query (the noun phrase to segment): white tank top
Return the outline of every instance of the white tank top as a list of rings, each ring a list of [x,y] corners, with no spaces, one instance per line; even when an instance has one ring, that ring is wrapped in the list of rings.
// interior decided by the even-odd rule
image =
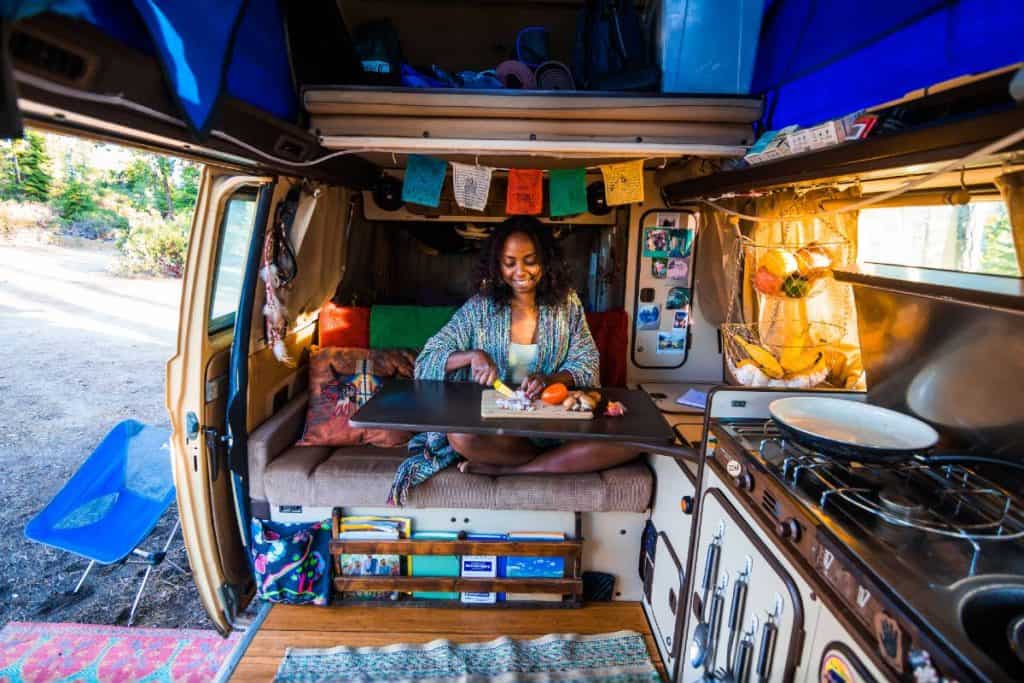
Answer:
[[[538,353],[538,346],[535,344],[524,344],[510,343],[508,352],[510,381],[513,383],[513,389],[518,388],[518,385],[533,371],[536,361]]]

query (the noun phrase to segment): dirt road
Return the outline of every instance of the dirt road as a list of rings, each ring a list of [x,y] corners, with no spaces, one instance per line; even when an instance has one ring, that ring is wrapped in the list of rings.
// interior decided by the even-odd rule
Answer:
[[[108,273],[116,254],[112,247],[86,249],[57,247],[24,240],[17,244],[0,241],[0,428],[0,608],[0,625],[13,620],[124,624],[144,566],[128,565],[93,568],[80,596],[73,599],[60,594],[73,588],[88,561],[23,539],[25,524],[46,504],[115,423],[128,417],[153,425],[168,425],[164,402],[164,364],[174,350],[181,280],[121,278]],[[190,579],[165,564],[153,572],[135,620],[141,626],[210,628]],[[154,548],[164,542],[175,520],[173,505],[148,543]],[[179,534],[167,558],[187,569],[188,563]]]

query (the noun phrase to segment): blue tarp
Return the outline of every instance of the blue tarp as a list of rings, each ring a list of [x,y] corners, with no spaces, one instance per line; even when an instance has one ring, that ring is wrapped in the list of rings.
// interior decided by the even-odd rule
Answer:
[[[859,0],[774,0],[765,12],[752,90],[768,97],[769,128],[793,124],[810,125],[901,97],[906,93],[963,75],[980,73],[1024,60],[1024,2],[1020,0]]]
[[[131,4],[114,0],[0,0],[0,17],[18,19],[49,10],[88,21],[127,45],[158,57],[170,87],[187,123],[201,136],[208,130],[218,101],[223,92],[286,121],[295,122],[297,117],[297,94],[292,80],[282,18],[277,0],[133,0]]]

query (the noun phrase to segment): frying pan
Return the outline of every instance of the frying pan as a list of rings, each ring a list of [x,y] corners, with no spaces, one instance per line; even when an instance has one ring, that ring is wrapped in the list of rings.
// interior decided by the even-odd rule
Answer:
[[[991,463],[1024,469],[1024,463],[992,457],[933,452],[940,435],[928,423],[900,412],[860,402],[826,397],[799,396],[778,399],[769,403],[769,413],[783,436],[807,448],[824,453],[835,459],[872,463],[894,463],[914,459],[930,463],[973,462]]]

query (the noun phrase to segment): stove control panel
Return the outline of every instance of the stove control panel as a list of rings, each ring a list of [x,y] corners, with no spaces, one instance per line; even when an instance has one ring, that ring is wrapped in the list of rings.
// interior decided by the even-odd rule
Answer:
[[[873,649],[880,663],[887,665],[891,679],[913,681],[919,668],[911,661],[922,661],[922,652],[927,658],[931,669],[940,672],[936,681],[955,680],[954,672],[960,669],[909,621],[844,551],[843,546],[817,525],[817,521],[800,502],[793,498],[783,485],[725,433],[719,431],[717,447],[710,457],[711,463],[738,496],[774,536],[778,545],[789,553],[797,556],[804,575],[813,584],[824,583],[834,599],[822,594],[828,604],[840,603],[849,628],[857,631],[864,646]]]

